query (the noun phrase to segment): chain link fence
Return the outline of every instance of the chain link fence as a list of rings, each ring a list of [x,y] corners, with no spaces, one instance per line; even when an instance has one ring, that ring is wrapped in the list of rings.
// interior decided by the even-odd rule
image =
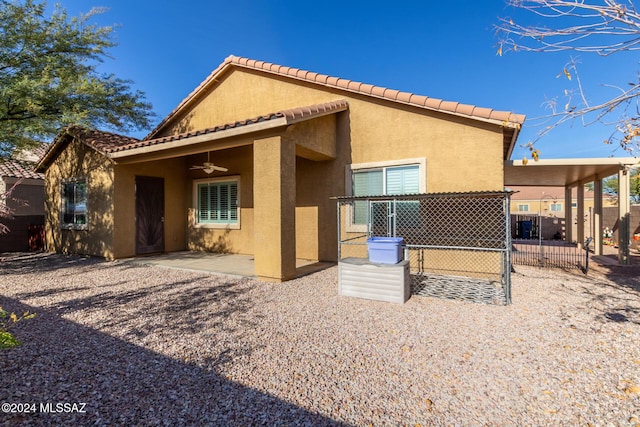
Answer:
[[[338,242],[339,259],[368,257],[367,239],[371,237],[402,237],[404,241],[404,259],[410,261],[412,294],[457,299],[496,304],[511,304],[510,277],[510,242],[509,192],[483,192],[479,193],[446,193],[400,196],[338,197]]]

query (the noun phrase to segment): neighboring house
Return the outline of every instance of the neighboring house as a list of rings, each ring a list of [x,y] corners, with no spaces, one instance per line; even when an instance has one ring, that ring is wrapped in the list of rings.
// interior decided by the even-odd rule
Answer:
[[[541,223],[542,239],[547,240],[559,240],[565,238],[565,213],[567,208],[565,198],[565,187],[530,186],[520,187],[508,187],[515,192],[511,196],[510,210],[512,217],[512,236],[516,238],[539,238],[539,232],[538,223]],[[571,205],[568,209],[573,209],[572,220],[572,235],[576,235],[577,231],[576,206],[577,208],[577,187],[572,188]],[[584,197],[585,212],[589,212],[594,206],[594,193],[585,188]],[[531,230],[527,225],[531,223]]]
[[[563,187],[548,187],[532,186],[530,187],[509,187],[515,192],[511,197],[511,205],[510,210],[512,214],[525,215],[535,215],[563,217],[566,209],[565,202],[565,191]],[[594,204],[594,193],[585,188],[584,197],[585,208],[588,212],[589,207],[593,208]],[[574,209],[577,205],[577,187],[572,188],[572,206]]]
[[[0,197],[11,191],[10,197],[3,201],[11,212],[12,218],[0,218],[0,222],[8,228],[8,232],[0,235],[0,252],[9,252],[42,249],[41,233],[44,222],[44,174],[35,172],[35,167],[38,160],[46,151],[47,144],[40,144],[36,149],[15,153],[9,158],[0,160]]]
[[[522,230],[518,228],[518,223],[531,217],[541,216],[543,220],[542,235],[543,239],[550,240],[557,236],[565,237],[565,213],[567,209],[563,187],[555,187],[533,186],[522,187],[512,186],[511,190],[516,191],[511,195],[510,211],[512,215],[512,233],[514,237],[522,237]],[[584,210],[585,214],[583,221],[588,237],[593,235],[593,212],[595,204],[594,192],[585,187],[584,192]],[[613,229],[616,223],[617,211],[617,196],[607,196],[602,199],[605,213],[602,227]],[[577,206],[578,200],[577,187],[573,187],[571,194],[572,224],[573,236],[577,235]],[[529,237],[538,237],[534,219],[534,229]]]
[[[230,56],[143,140],[75,127],[63,130],[37,168],[46,174],[46,244],[50,251],[90,254],[112,259],[165,251],[193,250],[253,254],[257,277],[279,281],[296,276],[295,258],[324,261],[337,261],[337,223],[336,202],[331,197],[344,195],[443,192],[502,191],[504,187],[504,164],[512,151],[525,116],[412,94],[249,59]]]

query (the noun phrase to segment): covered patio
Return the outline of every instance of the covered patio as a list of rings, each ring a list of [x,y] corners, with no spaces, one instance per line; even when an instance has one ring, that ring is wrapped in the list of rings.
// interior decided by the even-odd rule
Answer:
[[[506,187],[515,186],[542,186],[565,187],[565,224],[571,224],[573,220],[572,195],[572,188],[576,186],[577,194],[576,218],[581,218],[585,216],[584,185],[593,181],[595,198],[594,203],[593,218],[591,230],[585,230],[585,224],[579,224],[575,237],[570,226],[565,227],[564,240],[568,242],[577,242],[578,247],[582,249],[587,233],[593,238],[592,247],[596,256],[603,255],[602,215],[603,209],[603,179],[616,174],[619,180],[618,211],[620,243],[618,249],[618,263],[624,265],[631,264],[629,245],[631,237],[630,210],[630,176],[629,171],[640,164],[640,160],[633,158],[586,158],[584,159],[541,159],[537,161],[525,163],[521,160],[511,160],[505,161],[504,173],[505,177],[504,182]]]

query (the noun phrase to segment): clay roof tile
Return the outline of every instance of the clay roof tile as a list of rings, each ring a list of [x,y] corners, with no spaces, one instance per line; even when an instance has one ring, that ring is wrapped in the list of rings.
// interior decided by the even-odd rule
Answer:
[[[400,91],[392,89],[385,89],[384,93],[384,97],[392,100],[396,100],[397,99],[397,95],[401,92]]]
[[[425,101],[424,106],[430,108],[434,109],[439,110],[441,105],[443,101],[439,99],[435,98],[427,98]]]
[[[463,104],[459,104],[456,111],[457,112],[461,114],[470,116],[473,115],[473,112],[475,108],[473,105]]]
[[[315,79],[315,83],[316,82],[323,84],[326,84],[329,77],[328,75],[320,74],[318,74]]]
[[[375,96],[382,97],[384,97],[384,94],[386,89],[382,87],[377,86],[373,86],[370,93]]]
[[[396,100],[402,102],[409,103],[412,95],[411,93],[403,92],[399,92],[396,97]]]
[[[482,120],[492,120],[504,122],[522,124],[526,116],[503,111],[499,111],[437,99],[400,91],[357,82],[298,69],[231,55],[208,77],[171,112],[145,139],[150,139],[156,134],[183,109],[193,100],[197,98],[204,89],[217,80],[217,75],[225,70],[229,64],[242,67],[268,71],[273,73],[300,79],[353,92],[382,98],[397,102],[409,103],[417,106],[460,115]]]
[[[20,160],[6,159],[0,159],[0,177],[10,177],[26,179],[44,179],[44,175],[35,171],[36,162],[33,162]]]
[[[363,83],[362,85],[361,83],[360,89],[359,89],[361,93],[370,94],[371,94],[371,92],[374,87],[373,85]]]
[[[410,98],[408,102],[420,106],[424,106],[426,101],[427,101],[428,97],[420,95],[411,94]]]

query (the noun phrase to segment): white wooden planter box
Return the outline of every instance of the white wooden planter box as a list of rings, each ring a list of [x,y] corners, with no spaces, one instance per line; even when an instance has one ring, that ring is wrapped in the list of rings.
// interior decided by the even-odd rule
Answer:
[[[367,259],[357,258],[347,258],[339,261],[339,295],[355,297],[403,304],[410,298],[410,282],[409,261],[402,261],[397,264],[370,263]]]

